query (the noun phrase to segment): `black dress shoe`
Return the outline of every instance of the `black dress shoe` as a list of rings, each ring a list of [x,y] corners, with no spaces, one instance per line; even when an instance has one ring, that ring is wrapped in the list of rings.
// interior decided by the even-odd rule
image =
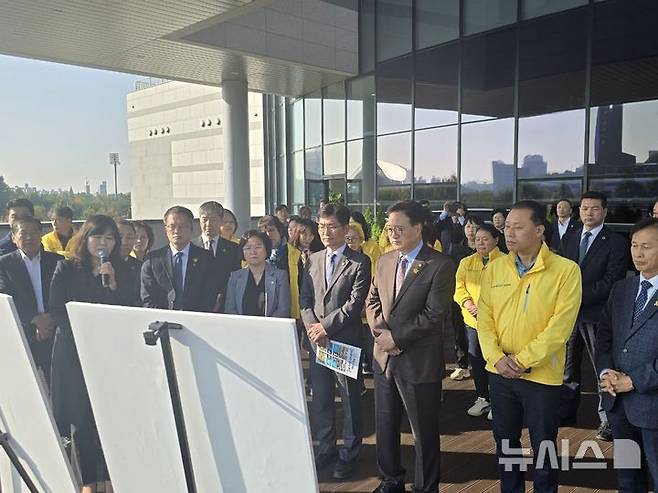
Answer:
[[[333,478],[339,480],[347,479],[353,474],[355,467],[355,461],[346,462],[341,459],[338,459],[335,465],[333,473]]]
[[[337,454],[336,452],[330,453],[318,454],[315,458],[316,469],[319,470],[324,468],[335,463],[337,458]]]
[[[400,483],[387,481],[382,481],[379,485],[372,493],[405,493],[405,488],[404,483]]]

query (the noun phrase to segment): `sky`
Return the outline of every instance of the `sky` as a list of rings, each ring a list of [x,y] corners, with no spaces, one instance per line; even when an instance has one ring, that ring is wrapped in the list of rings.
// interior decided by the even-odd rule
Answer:
[[[130,186],[126,102],[126,95],[135,89],[135,81],[144,78],[139,76],[0,55],[0,173],[11,186],[28,184],[39,189],[68,189],[72,186],[75,191],[84,191],[85,176],[90,181],[91,192],[97,192],[100,181],[107,180],[109,193],[114,191],[113,167],[109,163],[109,152],[119,152],[121,164],[118,169],[119,192],[129,192]]]

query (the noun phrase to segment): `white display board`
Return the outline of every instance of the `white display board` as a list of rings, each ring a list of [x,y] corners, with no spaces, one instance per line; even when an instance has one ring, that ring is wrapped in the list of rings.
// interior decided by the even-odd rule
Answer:
[[[278,319],[69,303],[67,308],[113,486],[117,493],[152,491],[178,493],[187,491],[160,342],[155,347],[144,344],[143,333],[153,321],[165,321],[182,324],[184,330],[171,330],[170,336],[193,465],[197,491],[235,493],[258,492],[317,492],[318,488],[295,324],[292,319]]]
[[[0,429],[10,434],[10,444],[39,491],[46,493],[74,493],[78,490],[74,477],[62,446],[50,408],[46,390],[39,378],[11,296],[0,294]],[[0,447],[0,490],[4,493],[22,493],[28,491],[21,478],[10,462],[4,450]]]

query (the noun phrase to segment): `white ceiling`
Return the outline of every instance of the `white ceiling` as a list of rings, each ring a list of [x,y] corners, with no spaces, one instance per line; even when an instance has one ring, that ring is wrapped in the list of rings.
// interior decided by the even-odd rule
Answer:
[[[196,45],[171,39],[172,33],[187,30],[195,31],[194,25],[206,26],[225,21],[270,4],[268,0],[0,0],[0,53],[77,65],[219,86],[224,79],[247,78],[250,90],[283,95],[299,96],[354,74],[250,54],[244,51]]]

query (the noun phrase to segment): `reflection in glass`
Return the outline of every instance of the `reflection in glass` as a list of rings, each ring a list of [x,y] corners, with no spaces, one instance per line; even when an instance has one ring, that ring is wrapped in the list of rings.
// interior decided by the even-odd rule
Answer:
[[[375,66],[375,0],[360,0],[359,25],[360,46],[359,59],[361,73],[366,73],[374,70]]]
[[[345,140],[345,87],[343,82],[341,82],[327,87],[326,86],[323,101],[324,144],[328,144]]]
[[[569,180],[523,181],[519,181],[518,186],[519,200],[530,199],[545,203],[553,203],[563,199],[568,199],[573,202],[577,202],[582,194],[582,179],[571,179]]]
[[[514,109],[514,94],[516,35],[514,28],[467,39],[462,43],[462,122],[474,121],[495,118],[502,118],[512,116]]]
[[[521,23],[520,48],[519,85],[519,111],[521,116],[545,113],[581,107],[585,105],[585,77],[587,42],[587,31],[586,12],[581,9]]]
[[[322,147],[315,147],[317,148],[307,149],[305,154],[306,166],[306,174],[305,178],[308,180],[315,179],[322,179]]]
[[[444,0],[440,1],[432,0],[416,0],[416,48],[419,49],[435,45],[458,38],[459,34],[459,0]]]
[[[378,0],[377,5],[377,55],[378,61],[384,61],[410,52],[412,48],[412,2],[408,0]]]
[[[295,151],[303,149],[304,144],[303,140],[304,134],[304,122],[303,118],[304,114],[303,101],[304,100],[300,99],[292,103],[291,119],[292,133],[291,131],[292,139],[292,149]]]
[[[345,175],[345,143],[338,143],[324,146],[324,175]]]
[[[517,0],[500,0],[496,1],[486,0],[464,0],[464,35],[468,35],[492,29],[516,22],[517,14]]]
[[[457,181],[457,126],[445,127],[415,132],[414,161],[414,196],[416,200],[425,199],[430,200],[432,207],[438,206],[440,202],[451,199],[456,199]]]
[[[589,189],[604,192],[608,197],[608,214],[606,218],[606,222],[627,223],[633,224],[643,217],[646,217],[647,211],[652,210],[655,201],[658,188],[658,165],[647,166],[642,168],[652,168],[643,173],[621,177],[593,178],[589,180]]]
[[[590,118],[590,141],[589,162],[601,166],[628,166],[643,163],[658,164],[658,101],[648,101],[618,105],[610,105],[591,109]]]
[[[377,134],[381,134],[407,130],[411,130],[411,113],[412,91],[411,81],[412,63],[412,58],[408,56],[397,60],[381,64],[378,68],[377,87]]]
[[[361,138],[365,136],[370,136],[374,135],[375,97],[375,80],[373,75],[349,81],[347,87],[347,139]]]
[[[514,118],[496,120],[466,124],[462,126],[461,185],[461,199],[471,207],[508,207],[512,204],[514,183]]]
[[[375,181],[374,138],[365,138],[367,139],[351,141],[347,143],[347,181],[348,205],[352,206],[357,205],[363,205],[370,206],[374,203],[375,195]]]
[[[292,154],[292,195],[291,193],[293,211],[297,212],[301,206],[305,205],[304,174],[304,152],[296,152]]]
[[[377,144],[377,185],[380,191],[384,187],[411,183],[411,132],[378,137]]]
[[[518,178],[535,178],[547,176],[556,176],[583,175],[584,151],[585,110],[574,110],[519,119],[518,153],[519,165]]]
[[[322,121],[321,114],[322,110],[321,105],[321,95],[320,91],[317,91],[308,95],[305,99],[305,128],[305,147],[308,148],[321,145],[322,133]]]
[[[542,16],[548,14],[588,4],[588,0],[522,0],[522,17],[525,19]]]
[[[415,96],[416,100],[415,113],[415,128],[425,128],[442,125],[457,123],[458,95],[458,67],[459,45],[455,43],[423,51],[416,55],[416,71]]]

